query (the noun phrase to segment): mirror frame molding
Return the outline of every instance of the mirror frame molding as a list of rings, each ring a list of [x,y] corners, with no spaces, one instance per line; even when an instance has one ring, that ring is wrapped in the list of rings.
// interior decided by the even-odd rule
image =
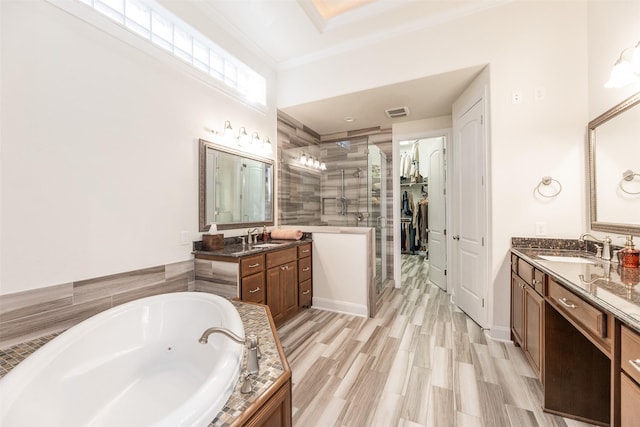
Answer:
[[[589,183],[590,189],[589,196],[590,212],[591,230],[604,231],[625,235],[629,235],[640,236],[640,226],[631,224],[607,222],[602,222],[597,220],[596,170],[595,158],[596,140],[596,128],[635,106],[640,105],[640,92],[638,92],[589,122],[588,127],[588,153]]]
[[[199,139],[199,214],[199,232],[205,232],[209,230],[209,224],[206,223],[206,170],[206,149],[211,148],[219,151],[253,160],[262,162],[271,166],[271,193],[272,197],[271,206],[271,221],[220,223],[216,224],[218,230],[238,229],[246,227],[250,228],[261,226],[274,226],[274,208],[275,204],[274,181],[275,175],[273,159],[257,156],[238,150],[202,139]]]

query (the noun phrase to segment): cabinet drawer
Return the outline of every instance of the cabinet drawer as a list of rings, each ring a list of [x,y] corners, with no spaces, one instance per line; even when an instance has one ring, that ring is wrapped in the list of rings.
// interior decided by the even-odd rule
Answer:
[[[241,259],[240,263],[241,277],[257,273],[263,271],[265,266],[264,263],[264,254],[258,254],[260,255],[249,256]]]
[[[297,259],[297,247],[271,252],[266,254],[266,264],[267,268],[272,268],[272,267],[288,263]]]
[[[298,258],[310,257],[311,253],[311,244],[309,243],[307,244],[301,245],[297,247],[298,253]]]
[[[536,269],[531,265],[527,262],[522,259],[518,259],[518,265],[517,270],[518,274],[525,282],[536,290],[539,294],[544,295],[544,273]]]
[[[548,291],[548,295],[554,306],[558,308],[569,317],[589,332],[593,333],[595,337],[607,338],[607,315],[591,305],[570,291],[566,289],[551,279],[549,279]]]
[[[312,258],[308,257],[307,258],[303,258],[298,260],[298,273],[299,281],[304,281],[310,279],[312,274],[311,267],[311,259]]]
[[[311,280],[307,280],[299,283],[299,307],[307,306],[305,307],[311,306],[312,297]]]
[[[623,325],[621,329],[621,368],[631,377],[637,382],[640,383],[640,335]]]
[[[241,287],[241,297],[242,301],[244,301],[265,304],[265,283],[264,274],[261,272],[248,276],[242,278]]]

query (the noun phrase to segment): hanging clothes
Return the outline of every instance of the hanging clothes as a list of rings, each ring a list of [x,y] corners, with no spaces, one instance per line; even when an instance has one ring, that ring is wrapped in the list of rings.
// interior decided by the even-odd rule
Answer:
[[[423,198],[419,203],[420,228],[419,226],[421,239],[426,245],[428,238],[428,198]]]
[[[402,212],[406,215],[412,215],[412,209],[413,197],[406,191],[403,192],[402,201]]]
[[[400,174],[401,178],[409,179],[410,177],[411,167],[412,161],[411,156],[408,152],[406,153],[402,153],[400,159]]]

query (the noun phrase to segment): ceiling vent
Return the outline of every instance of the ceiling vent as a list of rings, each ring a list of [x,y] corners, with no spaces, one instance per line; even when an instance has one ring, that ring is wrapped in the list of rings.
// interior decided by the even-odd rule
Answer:
[[[403,117],[405,117],[409,115],[409,111],[408,107],[397,107],[399,108],[395,108],[387,109],[385,111],[386,115],[391,119]]]

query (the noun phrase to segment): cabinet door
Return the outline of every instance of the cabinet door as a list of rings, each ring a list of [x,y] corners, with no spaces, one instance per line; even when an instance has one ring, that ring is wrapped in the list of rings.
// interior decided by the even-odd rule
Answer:
[[[281,269],[281,283],[285,317],[287,317],[298,309],[298,281],[297,262],[293,261],[280,267]]]
[[[621,427],[631,427],[640,425],[640,389],[637,384],[623,373],[621,375]]]
[[[543,327],[544,311],[544,299],[532,288],[527,286],[524,294],[525,304],[524,351],[539,379],[541,379],[542,363]]]
[[[279,324],[284,318],[285,311],[284,311],[282,295],[283,291],[281,280],[281,267],[275,267],[267,270],[266,273],[266,301],[273,317],[274,323]]]
[[[511,327],[514,340],[518,345],[522,346],[524,343],[523,339],[524,337],[524,282],[519,277],[512,274],[511,281]]]

